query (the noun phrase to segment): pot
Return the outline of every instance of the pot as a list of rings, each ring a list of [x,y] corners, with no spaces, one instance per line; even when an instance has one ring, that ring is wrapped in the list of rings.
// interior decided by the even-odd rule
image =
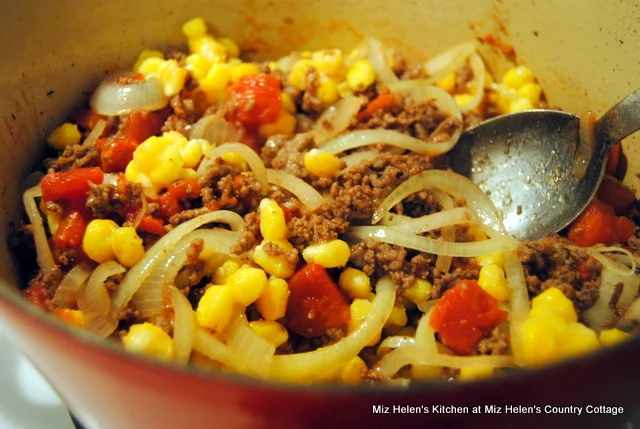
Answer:
[[[471,426],[500,428],[525,427],[618,427],[640,406],[640,374],[637,370],[640,338],[574,361],[470,383],[448,384],[443,382],[419,383],[407,389],[384,387],[310,387],[263,383],[244,378],[173,367],[125,353],[84,333],[78,333],[47,316],[21,299],[15,260],[6,247],[9,224],[20,220],[22,180],[42,158],[44,138],[108,72],[131,65],[141,49],[182,45],[180,25],[197,14],[205,17],[218,34],[228,35],[259,57],[273,57],[294,49],[329,47],[352,48],[363,36],[375,36],[411,55],[426,57],[454,44],[489,33],[514,46],[520,61],[532,67],[546,92],[550,104],[571,111],[593,110],[598,115],[637,87],[640,9],[635,2],[603,2],[598,0],[530,1],[474,0],[378,2],[355,0],[203,1],[143,0],[82,3],[71,0],[61,0],[47,8],[35,0],[7,3],[0,18],[0,77],[0,154],[0,287],[0,320],[10,327],[12,337],[51,383],[87,428],[165,428],[190,427],[259,428],[384,427],[449,428]],[[637,144],[630,139],[623,144],[627,162],[626,184],[638,189],[640,165]],[[559,413],[552,406],[583,407],[581,416]]]

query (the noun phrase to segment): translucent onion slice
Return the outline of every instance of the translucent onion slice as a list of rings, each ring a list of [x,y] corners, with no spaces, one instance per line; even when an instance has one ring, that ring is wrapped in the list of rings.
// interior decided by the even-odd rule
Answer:
[[[96,124],[87,137],[83,143],[83,145],[87,145],[95,143],[103,134],[107,124],[105,120],[101,119],[96,122]],[[117,179],[117,174],[116,177]]]
[[[418,234],[427,232],[448,226],[462,224],[469,224],[472,220],[472,213],[468,208],[462,207],[450,209],[412,219],[408,221],[396,224],[394,228],[407,233]]]
[[[443,208],[445,210],[449,210],[454,208],[454,203],[452,198],[444,192],[438,189],[432,191]],[[448,273],[450,269],[452,261],[452,257],[442,255],[438,255],[436,261],[435,267],[444,273]],[[456,241],[456,228],[453,226],[446,226],[442,228],[441,234],[442,240],[450,242]]]
[[[389,336],[382,341],[379,345],[377,351],[377,356],[380,357],[386,353],[389,349],[393,349],[415,345],[415,341],[413,337],[401,336]]]
[[[78,307],[85,315],[96,316],[105,316],[111,311],[111,298],[105,286],[106,279],[114,275],[123,273],[127,270],[121,265],[114,261],[109,261],[97,266],[87,281],[86,285],[78,296]]]
[[[461,112],[467,112],[476,109],[482,101],[484,97],[484,92],[486,76],[486,70],[485,65],[481,57],[477,53],[473,53],[469,58],[469,65],[473,72],[474,77],[475,93],[469,102],[461,106],[460,107]]]
[[[73,308],[76,304],[77,297],[80,290],[93,271],[93,267],[87,262],[82,262],[70,270],[65,276],[60,283],[54,294],[54,302],[57,307],[66,308]]]
[[[213,115],[208,115],[204,116],[200,119],[191,127],[190,136],[191,139],[202,139],[206,140],[213,145],[217,145],[229,142],[237,142],[241,137],[241,131],[234,125],[228,121],[222,116],[222,115],[217,114]]]
[[[426,350],[431,353],[438,353],[438,347],[436,342],[434,329],[430,326],[430,320],[433,307],[431,307],[422,317],[419,322],[416,330],[415,341],[414,340],[415,346]],[[428,368],[432,367],[432,365],[414,364],[413,367],[419,371],[424,371]]]
[[[235,357],[227,345],[224,344],[217,336],[196,324],[195,333],[193,343],[193,349],[203,354],[214,361],[221,363],[233,369],[236,363]]]
[[[144,257],[134,266],[128,271],[118,288],[112,295],[112,309],[111,314],[117,317],[126,306],[142,284],[156,267],[160,259],[169,252],[183,236],[207,223],[220,222],[235,224],[236,228],[241,227],[245,224],[237,213],[222,210],[213,212],[206,213],[179,225],[157,241],[153,246],[146,251]]]
[[[366,42],[368,49],[368,53],[367,57],[376,72],[376,79],[379,85],[379,86],[390,85],[399,80],[393,71],[388,62],[384,46],[380,41],[374,38],[369,38]]]
[[[147,197],[143,194],[141,200],[141,207],[139,208],[135,218],[134,219],[131,225],[134,229],[138,229],[137,228],[144,217],[146,215],[148,207]]]
[[[501,216],[487,195],[475,184],[463,176],[451,171],[441,170],[429,170],[410,178],[395,189],[379,206],[372,217],[372,223],[376,223],[394,206],[410,195],[426,189],[439,189],[455,197],[464,198],[479,224],[489,228],[490,236],[495,237],[506,234]]]
[[[313,187],[300,178],[280,170],[267,169],[267,175],[269,183],[276,185],[288,191],[293,194],[306,206],[311,210],[314,210],[322,204],[324,200],[321,194]]]
[[[143,80],[137,80],[131,83],[124,84],[118,83],[118,80],[126,76],[122,74],[108,76],[98,87],[94,92],[90,100],[91,107],[99,114],[107,116],[116,116],[128,114],[134,111],[143,110],[152,111],[161,109],[167,106],[169,98],[165,95],[162,83],[156,78],[151,78]]]
[[[418,309],[424,313],[427,313],[439,302],[440,298],[436,299],[433,299],[417,304]]]
[[[187,364],[191,354],[195,333],[196,327],[193,309],[191,304],[187,298],[176,287],[171,287],[170,293],[172,306],[174,311],[173,334],[173,338],[175,349],[175,359],[178,363]]]
[[[475,257],[493,253],[501,253],[507,251],[514,250],[516,247],[513,242],[502,237],[497,237],[482,241],[472,242],[447,242],[425,237],[409,234],[394,227],[366,227],[354,227],[350,229],[348,233],[353,236],[362,240],[371,239],[381,242],[396,245],[431,254],[460,257]]]
[[[511,291],[510,303],[511,307],[509,318],[510,319],[509,332],[513,357],[516,364],[521,366],[524,364],[522,356],[522,347],[521,324],[528,316],[531,307],[523,267],[516,253],[517,252],[505,252],[504,256],[505,272],[508,286]]]
[[[230,350],[234,357],[234,369],[244,374],[256,375],[261,378],[267,378],[270,374],[275,352],[275,347],[266,340],[258,335],[249,325],[245,315],[241,314],[236,317],[231,323],[225,335],[227,339],[227,343]]]
[[[175,284],[176,277],[187,261],[187,251],[193,240],[200,239],[204,242],[203,253],[210,254],[214,257],[213,253],[225,255],[229,254],[231,249],[239,239],[239,233],[216,228],[212,230],[207,229],[192,231],[181,238],[171,251],[160,260],[152,274],[147,278],[134,295],[131,301],[143,319],[161,312],[165,301],[165,297],[171,284]]]
[[[331,345],[310,352],[287,355],[278,355],[274,357],[270,378],[279,380],[294,381],[311,381],[327,373],[338,369],[355,356],[381,331],[392,310],[395,300],[395,289],[390,279],[386,277],[380,280],[376,286],[376,295],[372,303],[371,311],[359,328],[346,337]]]
[[[427,82],[432,85],[450,73],[455,71],[461,68],[466,60],[475,52],[477,45],[475,42],[467,42],[452,47],[429,60],[424,65],[424,70],[429,74],[429,78],[423,82]]]
[[[42,217],[35,199],[37,197],[42,197],[42,192],[39,185],[26,190],[23,195],[23,202],[32,227],[37,256],[37,261],[43,272],[48,273],[55,267],[55,263],[53,257],[47,238]]]
[[[344,156],[340,158],[346,165],[345,170],[356,165],[366,162],[375,160],[379,155],[380,157],[380,152],[373,150],[366,151],[357,152]]]
[[[268,190],[268,181],[266,168],[262,160],[256,152],[243,143],[234,142],[232,143],[226,143],[214,148],[205,155],[198,168],[197,173],[199,177],[202,177],[216,159],[227,153],[236,153],[246,160],[253,173],[262,185],[262,193],[265,194]]]
[[[108,337],[117,329],[119,322],[118,318],[112,314],[108,314],[104,316],[96,315],[91,315],[85,316],[85,321],[83,328],[93,333],[99,337],[104,339]]]
[[[362,105],[360,98],[353,96],[347,96],[326,109],[314,124],[313,128],[310,132],[314,139],[316,145],[320,144],[338,135],[347,129],[359,111]]]
[[[636,273],[637,264],[633,254],[629,250],[616,246],[609,247],[597,247],[585,249],[589,254],[601,263],[603,267],[619,276],[624,277],[632,276]],[[604,253],[620,253],[624,254],[629,262],[630,266],[628,267],[605,256]]]
[[[632,302],[623,316],[618,322],[617,327],[624,329],[632,329],[640,320],[640,298],[638,298]]]

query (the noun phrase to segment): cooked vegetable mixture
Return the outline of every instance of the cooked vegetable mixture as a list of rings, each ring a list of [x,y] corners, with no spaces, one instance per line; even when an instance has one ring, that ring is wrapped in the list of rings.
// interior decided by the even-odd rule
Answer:
[[[546,106],[544,95],[530,68],[515,65],[498,80],[488,71],[473,42],[458,45],[426,62],[413,62],[370,38],[349,53],[334,49],[298,52],[271,62],[244,61],[234,40],[211,36],[203,19],[195,18],[181,28],[188,41],[188,52],[144,50],[132,70],[107,77],[95,91],[88,105],[51,133],[48,142],[55,156],[45,161],[46,174],[23,196],[29,223],[19,231],[35,245],[39,270],[24,292],[25,298],[63,321],[122,344],[125,350],[187,365],[291,382],[397,383],[440,378],[472,380],[512,368],[536,366],[581,354],[625,340],[640,316],[636,197],[616,179],[620,149],[613,150],[599,194],[567,232],[522,244],[505,234],[500,214],[480,188],[448,168],[447,152],[455,145],[463,130],[491,116]]]

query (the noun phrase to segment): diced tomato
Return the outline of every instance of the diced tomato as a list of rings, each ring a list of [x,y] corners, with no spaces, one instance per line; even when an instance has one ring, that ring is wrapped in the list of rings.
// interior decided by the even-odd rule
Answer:
[[[598,198],[605,204],[612,206],[618,215],[622,214],[629,209],[636,200],[635,193],[628,188],[615,178],[610,176],[605,176],[602,181],[597,193]]]
[[[164,123],[164,119],[158,112],[142,111],[134,111],[129,116],[127,124],[123,131],[125,136],[139,143],[141,143],[150,137],[159,134]]]
[[[338,328],[349,322],[350,318],[349,306],[345,298],[324,267],[317,264],[309,263],[295,273],[288,281],[290,293],[286,313],[286,326],[292,331],[305,337],[312,337],[324,334],[328,328]]]
[[[116,137],[108,139],[100,139],[96,142],[100,151],[100,158],[101,166],[104,172],[123,172],[126,168],[127,164],[133,159],[133,153],[138,145],[136,140],[126,137]]]
[[[158,201],[159,205],[159,214],[163,219],[167,220],[172,216],[178,213],[182,210],[179,200],[185,198],[189,198],[194,199],[200,197],[201,189],[199,183],[195,180],[187,180],[171,185],[165,193],[161,195]]]
[[[621,150],[621,143],[617,143],[617,144],[613,146],[609,154],[607,161],[605,173],[609,175],[614,176],[616,173],[620,158]]]
[[[82,252],[82,243],[85,231],[91,217],[88,211],[83,208],[73,208],[66,210],[59,224],[57,229],[53,236],[53,241],[58,249],[73,249]]]
[[[104,120],[107,118],[99,114],[93,110],[89,109],[83,109],[76,115],[75,119],[76,123],[82,128],[86,130],[92,130],[96,125],[99,120]]]
[[[22,291],[23,296],[30,302],[38,307],[43,310],[47,309],[46,303],[48,298],[46,293],[41,283],[32,283],[31,285]]]
[[[596,197],[570,227],[568,237],[571,241],[580,246],[585,247],[592,246],[599,243],[608,245],[616,242],[625,243],[635,232],[635,227],[629,219],[621,216],[616,216],[613,207],[603,203]]]
[[[273,76],[262,73],[260,74],[241,77],[238,81],[229,87],[229,91],[231,100],[235,105],[235,109],[232,116],[236,120],[244,124],[249,124],[256,125],[270,123],[276,121],[282,108],[282,103],[280,83],[278,79]]]
[[[285,205],[281,204],[280,207],[283,211],[283,213],[285,218],[285,222],[288,223],[291,219],[295,217],[293,212],[290,208]]]
[[[375,111],[386,109],[394,106],[398,104],[399,100],[396,94],[388,93],[386,94],[381,94],[371,101],[362,112],[358,113],[357,118],[359,120],[365,120],[369,118]]]
[[[618,216],[615,222],[614,233],[614,237],[616,241],[623,244],[627,242],[635,233],[635,226],[632,221],[627,218],[623,216]]]
[[[445,292],[432,311],[430,323],[434,330],[439,333],[443,344],[460,354],[470,354],[473,348],[485,334],[507,318],[508,313],[498,308],[498,300],[481,288],[476,280],[464,280],[459,282],[452,288]]]
[[[68,172],[51,173],[44,176],[40,183],[44,201],[51,201],[66,200],[68,201],[82,199],[90,188],[90,182],[96,184],[102,184],[104,177],[104,172],[98,167],[92,167],[90,168],[80,168],[72,170]]]
[[[162,220],[155,218],[150,215],[146,215],[142,220],[138,226],[138,231],[145,232],[160,236],[164,235],[165,231],[164,228],[164,224]]]
[[[84,319],[83,315],[76,310],[65,308],[56,308],[50,313],[55,317],[64,322],[70,325],[80,327],[84,326]]]

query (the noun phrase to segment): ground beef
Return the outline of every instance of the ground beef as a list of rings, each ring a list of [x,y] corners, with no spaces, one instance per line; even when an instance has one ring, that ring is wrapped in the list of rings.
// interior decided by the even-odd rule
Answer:
[[[433,285],[432,294],[432,298],[435,299],[440,298],[444,292],[452,287],[460,281],[465,280],[477,280],[479,277],[479,267],[468,263],[470,262],[459,257],[458,261],[459,265],[451,269],[448,273],[444,273],[438,269],[434,269],[432,273],[432,281]]]
[[[266,167],[284,171],[300,178],[310,180],[310,174],[304,166],[304,153],[315,147],[312,136],[299,134],[292,138],[288,138],[284,136],[278,136],[271,138],[266,142],[261,151],[261,155],[264,160]]]
[[[593,305],[598,298],[602,267],[599,262],[588,256],[584,250],[574,247],[570,241],[557,235],[553,235],[534,241],[524,241],[517,251],[524,267],[526,280],[530,296],[534,296],[551,287],[558,287],[568,298],[573,301],[578,311],[584,311]],[[583,280],[578,270],[578,264],[582,264],[590,275],[589,279]]]
[[[240,234],[240,237],[238,241],[231,250],[231,253],[238,255],[244,254],[252,249],[258,242],[260,238],[259,220],[259,216],[257,212],[251,212],[244,217],[245,224]]]
[[[263,245],[263,249],[267,255],[275,258],[278,257],[284,256],[288,266],[295,268],[299,260],[299,252],[296,248],[289,250],[284,250],[277,245],[271,242],[265,242]]]
[[[198,262],[198,258],[200,254],[204,248],[204,241],[202,238],[198,238],[191,241],[188,246],[187,250],[187,254],[186,265],[192,265]]]
[[[442,210],[442,208],[432,191],[422,191],[411,195],[406,198],[400,203],[395,206],[393,210],[396,213],[411,217],[418,217],[429,214],[432,214]]]
[[[44,165],[50,172],[65,171],[77,168],[90,167],[98,165],[100,154],[98,149],[95,143],[84,143],[66,147],[62,154],[57,158],[53,158],[45,160]]]
[[[171,216],[169,219],[169,224],[164,228],[166,229],[168,228],[169,230],[178,225],[201,215],[207,213],[211,211],[208,207],[202,207],[198,208],[184,210]]]
[[[124,221],[125,226],[129,225],[132,219],[132,215],[142,208],[142,200],[144,196],[143,190],[140,184],[128,181],[120,181],[117,185],[107,184],[102,184],[98,185],[90,184],[91,188],[87,194],[86,206],[91,212],[94,217],[102,219],[118,217],[116,220]]]
[[[301,111],[308,113],[318,113],[324,110],[325,104],[318,99],[317,92],[320,85],[320,74],[314,67],[309,67],[305,77],[305,88],[300,105]]]
[[[312,351],[332,344],[346,337],[347,333],[346,327],[342,327],[338,328],[330,328],[326,330],[325,334],[316,337],[308,338],[290,332],[289,340],[279,347],[276,352],[278,354],[302,353]]]
[[[319,243],[335,239],[341,234],[345,233],[348,229],[350,225],[349,217],[350,213],[348,208],[335,201],[330,201],[323,204],[312,212],[305,212],[302,216],[292,218],[287,225],[289,233],[289,241],[300,251],[311,244]]]
[[[468,62],[465,62],[463,66],[456,72],[455,89],[455,93],[465,93],[470,92],[468,87],[468,83],[472,81],[474,76],[473,77],[473,72]]]
[[[124,277],[124,273],[119,273],[121,274],[116,274],[107,278],[104,284],[106,289],[109,294],[114,293],[117,288]]]
[[[262,185],[252,172],[243,172],[240,167],[228,164],[220,159],[216,159],[208,168],[199,180],[202,189],[201,193],[203,205],[211,210],[216,210],[227,207],[241,214],[256,210],[262,198]]]
[[[508,334],[501,332],[499,328],[497,327],[485,335],[474,348],[474,354],[485,355],[505,355],[509,353],[510,347],[510,343]]]
[[[50,312],[55,308],[53,301],[53,297],[55,292],[64,276],[64,274],[59,265],[55,265],[53,269],[46,273],[40,270],[38,274],[29,284],[41,284],[46,295],[48,299],[47,298],[46,304]]]

